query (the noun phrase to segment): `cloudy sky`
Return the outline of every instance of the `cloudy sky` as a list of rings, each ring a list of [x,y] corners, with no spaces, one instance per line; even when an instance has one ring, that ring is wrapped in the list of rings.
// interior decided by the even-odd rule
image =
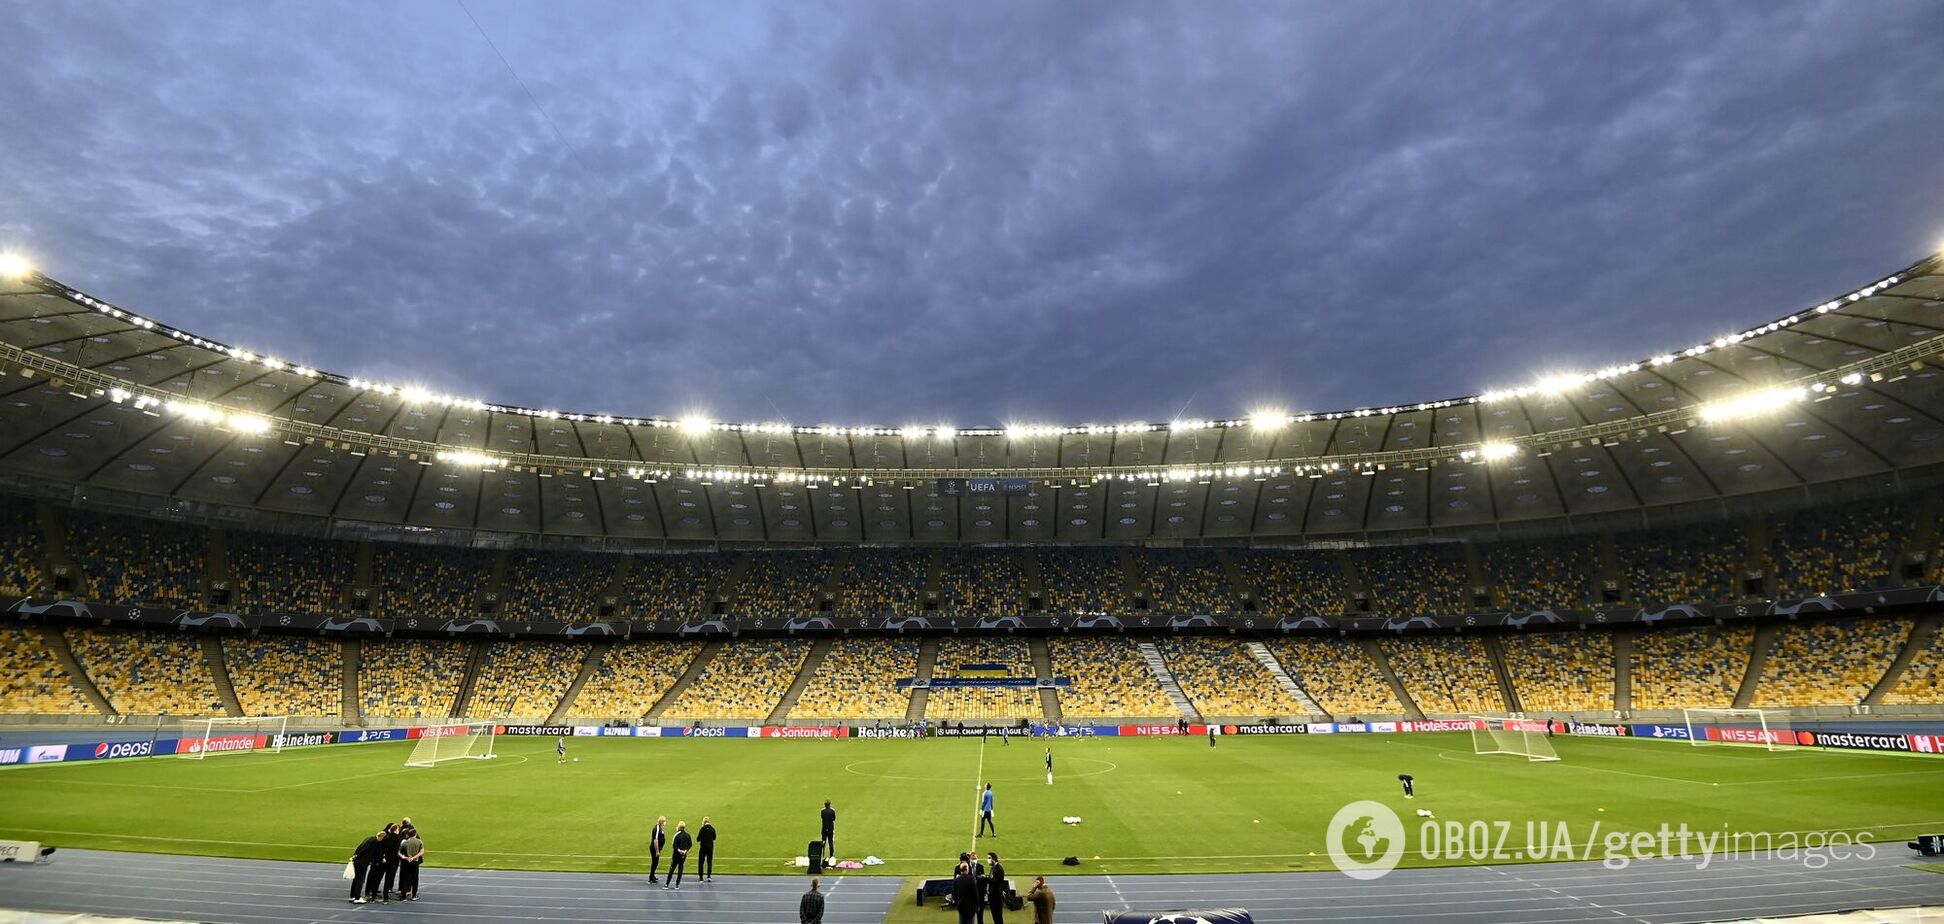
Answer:
[[[1450,396],[1653,354],[1803,307],[1902,267],[1944,240],[1944,76],[1936,49],[1944,7],[1930,0],[1814,3],[665,3],[54,3],[0,0],[0,246],[25,250],[49,275],[169,323],[292,361],[498,401],[579,410],[819,423],[1067,423],[1328,409]]]

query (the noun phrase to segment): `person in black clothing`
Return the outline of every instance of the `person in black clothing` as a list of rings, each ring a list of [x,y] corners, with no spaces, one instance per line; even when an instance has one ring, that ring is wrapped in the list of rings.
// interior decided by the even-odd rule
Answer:
[[[658,882],[657,874],[660,864],[661,854],[666,844],[665,824],[666,816],[659,816],[651,832],[649,848],[651,857],[650,880],[651,884]]]
[[[960,864],[953,885],[953,904],[957,911],[960,924],[973,924],[982,918],[982,903],[979,883],[971,863]]]
[[[829,800],[825,800],[820,816],[821,820],[821,839],[824,843],[825,858],[834,857],[834,826],[836,814]]]
[[[684,871],[686,857],[692,846],[692,840],[686,829],[686,823],[678,820],[677,829],[673,842],[667,882],[663,888],[679,890]]]
[[[696,836],[697,852],[697,866],[698,882],[712,882],[714,846],[717,832],[710,821],[709,817],[705,816]]]
[[[1004,869],[996,852],[988,852],[990,863],[986,892],[987,904],[993,924],[1003,924],[1003,913],[1008,885],[1006,879]]]
[[[810,882],[810,889],[800,898],[799,915],[800,924],[823,924],[823,917],[825,902],[824,897],[819,890],[820,886],[820,879],[814,876]]]
[[[1209,744],[1211,748],[1216,747],[1216,736],[1217,734],[1216,727],[1212,722],[1206,726]]]
[[[1414,777],[1409,774],[1400,774],[1398,778],[1402,785],[1403,793],[1406,799],[1414,799]]]
[[[386,832],[382,829],[375,834],[367,837],[355,848],[352,860],[354,875],[350,890],[350,903],[366,903],[369,899],[364,895],[373,877],[373,873],[388,842]]]
[[[401,860],[397,851],[401,838],[398,825],[393,823],[386,826],[385,848],[381,854],[379,867],[374,877],[382,883],[373,885],[378,888],[381,903],[390,903]]]

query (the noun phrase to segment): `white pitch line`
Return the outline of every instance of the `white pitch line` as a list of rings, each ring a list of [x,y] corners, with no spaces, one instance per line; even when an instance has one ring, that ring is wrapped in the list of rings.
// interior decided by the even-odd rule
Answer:
[[[975,793],[974,834],[970,842],[969,850],[976,860],[977,852],[977,840],[981,816],[979,798],[980,800],[980,782],[983,778],[983,760],[986,741],[983,735],[980,740],[979,756],[974,783]]]

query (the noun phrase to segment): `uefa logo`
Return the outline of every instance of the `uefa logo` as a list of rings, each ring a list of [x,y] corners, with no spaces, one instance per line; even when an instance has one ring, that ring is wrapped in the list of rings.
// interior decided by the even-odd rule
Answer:
[[[1371,800],[1361,800],[1347,805],[1337,811],[1330,821],[1326,835],[1331,860],[1341,872],[1354,879],[1367,881],[1383,877],[1399,864],[1404,850],[1405,830],[1402,821],[1387,805]]]

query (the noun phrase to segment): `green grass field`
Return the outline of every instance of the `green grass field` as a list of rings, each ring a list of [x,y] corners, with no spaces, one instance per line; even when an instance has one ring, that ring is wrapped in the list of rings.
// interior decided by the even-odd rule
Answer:
[[[1084,866],[1067,872],[1276,871],[1329,868],[1324,831],[1335,810],[1356,799],[1377,799],[1396,809],[1416,839],[1416,808],[1433,810],[1439,821],[1509,820],[1516,850],[1527,820],[1569,824],[1579,837],[1597,821],[1606,832],[1682,824],[1701,830],[1870,832],[1879,841],[1904,840],[1921,829],[1944,829],[1944,759],[1850,752],[1701,748],[1665,742],[1559,737],[1557,764],[1474,756],[1466,734],[1225,737],[1217,749],[1196,738],[1056,740],[1056,784],[1044,781],[1041,743],[952,739],[885,741],[574,739],[575,763],[556,765],[551,738],[500,738],[496,760],[453,762],[430,769],[403,768],[410,743],[337,746],[191,760],[160,757],[0,770],[0,835],[75,847],[337,862],[382,821],[409,814],[425,833],[431,866],[630,871],[646,869],[644,838],[657,813],[696,826],[708,814],[721,832],[718,867],[725,873],[782,873],[817,833],[817,810],[828,797],[839,811],[836,851],[842,859],[875,855],[888,862],[867,872],[903,875],[938,873],[973,844],[975,781],[994,783],[1000,837],[979,840],[978,850],[998,850],[1016,876],[1059,871],[1058,858],[1075,854]],[[1418,799],[1405,802],[1394,777],[1403,771],[1417,776]],[[1405,865],[1428,865],[1412,848]]]

